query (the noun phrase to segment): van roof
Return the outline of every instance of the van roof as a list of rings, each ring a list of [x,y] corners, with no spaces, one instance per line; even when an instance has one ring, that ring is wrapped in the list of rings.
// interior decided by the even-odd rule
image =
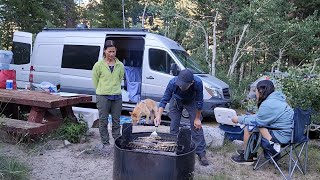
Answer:
[[[146,37],[146,39],[150,40],[150,44],[146,40],[146,45],[154,45],[156,41],[157,43],[155,44],[161,44],[165,47],[167,47],[171,49],[175,49],[184,50],[178,43],[164,36],[152,33],[150,33],[148,29],[130,29],[110,28],[45,28],[44,30],[37,35],[40,37],[67,37],[65,36],[73,37],[77,36],[96,37],[106,37],[107,33],[109,35],[135,35],[142,36]],[[85,32],[85,35],[82,33]]]

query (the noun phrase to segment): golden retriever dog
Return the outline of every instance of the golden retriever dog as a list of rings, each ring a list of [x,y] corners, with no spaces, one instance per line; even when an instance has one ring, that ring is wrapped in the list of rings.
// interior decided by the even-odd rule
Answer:
[[[131,116],[132,122],[135,126],[138,123],[142,116],[146,116],[146,123],[149,124],[153,123],[154,118],[155,119],[157,112],[158,114],[158,109],[157,105],[155,101],[151,99],[146,99],[138,103],[137,104],[132,112],[129,112]],[[149,121],[151,120],[151,122]],[[151,119],[150,118],[151,116]]]

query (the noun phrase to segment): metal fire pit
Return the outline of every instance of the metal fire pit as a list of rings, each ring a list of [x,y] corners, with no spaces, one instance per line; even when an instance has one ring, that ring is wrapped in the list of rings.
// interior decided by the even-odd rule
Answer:
[[[159,137],[150,137],[151,132],[132,133],[132,124],[124,124],[123,127],[122,136],[115,140],[114,152],[113,177],[114,180],[138,180],[142,179],[163,180],[168,180],[193,179],[194,166],[195,162],[195,147],[191,140],[191,134],[190,129],[182,128],[178,136],[165,133],[158,133]]]

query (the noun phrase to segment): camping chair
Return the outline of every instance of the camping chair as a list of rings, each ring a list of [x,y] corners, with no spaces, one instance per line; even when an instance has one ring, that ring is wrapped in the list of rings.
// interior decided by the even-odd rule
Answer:
[[[308,150],[309,132],[311,121],[311,110],[303,110],[299,108],[294,108],[294,115],[293,120],[294,122],[291,140],[288,144],[281,144],[281,148],[280,152],[273,154],[269,151],[264,150],[264,154],[268,156],[267,160],[259,165],[263,153],[259,155],[259,157],[253,169],[255,170],[258,169],[264,165],[269,162],[274,164],[275,166],[280,172],[285,179],[291,179],[295,169],[299,169],[301,173],[305,175],[307,170]],[[286,155],[289,154],[289,161],[288,176],[286,176],[279,166],[277,161]],[[281,156],[282,151],[285,153]],[[301,149],[298,148],[301,147]]]

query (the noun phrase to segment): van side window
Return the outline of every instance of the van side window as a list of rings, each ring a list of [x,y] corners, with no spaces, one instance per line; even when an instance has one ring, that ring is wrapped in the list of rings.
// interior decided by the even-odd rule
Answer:
[[[149,65],[152,70],[158,71],[163,73],[170,74],[170,68],[172,63],[174,63],[173,59],[171,57],[166,51],[157,49],[149,49]]]
[[[12,53],[13,51],[13,59],[11,63],[12,64],[20,65],[22,64],[26,64],[30,63],[30,57],[31,45],[29,44],[18,42],[13,42]]]
[[[88,70],[92,70],[92,69],[94,65],[98,60],[100,48],[100,46],[77,45],[76,45],[64,45],[63,51],[62,62],[61,68],[65,68],[80,69]]]

